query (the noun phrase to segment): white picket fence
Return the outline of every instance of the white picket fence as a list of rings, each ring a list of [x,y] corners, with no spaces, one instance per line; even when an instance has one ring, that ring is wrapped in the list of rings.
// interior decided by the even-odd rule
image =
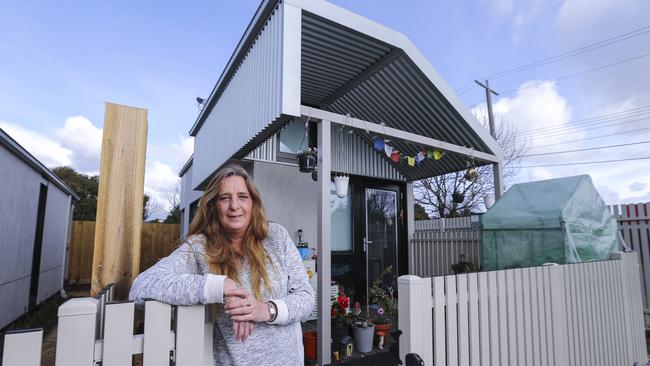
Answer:
[[[60,366],[117,366],[132,365],[132,355],[143,354],[143,366],[171,365],[182,366],[213,365],[212,345],[213,327],[209,313],[204,305],[188,306],[173,306],[155,301],[147,301],[145,305],[144,334],[133,334],[135,304],[131,302],[109,302],[110,294],[98,298],[77,298],[68,300],[58,310],[58,323],[55,365]],[[25,331],[6,334],[2,366],[36,366],[40,364],[43,334],[42,330]]]
[[[644,365],[647,358],[644,333],[640,276],[637,254],[616,252],[610,261],[537,267],[427,278],[410,275],[399,277],[399,327],[404,333],[400,338],[400,357],[412,352],[418,353],[428,366],[440,366],[573,365],[631,366],[638,362]]]

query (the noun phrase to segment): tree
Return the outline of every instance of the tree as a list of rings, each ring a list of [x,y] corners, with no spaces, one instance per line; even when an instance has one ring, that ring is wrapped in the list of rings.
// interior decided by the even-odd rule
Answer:
[[[434,217],[453,217],[466,216],[476,213],[481,212],[484,207],[483,199],[485,195],[494,193],[493,169],[491,165],[477,167],[478,177],[473,182],[465,178],[466,170],[439,176],[427,178],[414,183],[415,202],[421,205]],[[527,150],[526,144],[521,144],[517,139],[515,130],[502,119],[497,125],[497,141],[503,150],[504,154],[503,167],[503,183],[505,187],[519,171],[518,165],[521,157]],[[453,199],[455,195],[462,198],[462,202],[457,202]],[[486,125],[486,118],[477,117]]]
[[[99,180],[99,176],[91,176],[79,173],[70,167],[65,166],[63,167],[57,167],[52,169],[52,172],[64,181],[71,189],[75,191],[80,198],[74,209],[73,216],[73,220],[85,220],[94,221],[96,218],[97,200]]]
[[[426,210],[423,206],[416,202],[414,205],[414,218],[416,221],[423,220],[428,220],[429,216]]]
[[[75,191],[80,198],[80,200],[75,206],[73,214],[73,220],[96,221],[97,201],[99,181],[99,176],[90,176],[76,171],[70,167],[65,166],[53,168],[52,172],[65,182],[69,187]],[[149,200],[149,196],[145,194],[143,200],[143,221],[148,213],[147,209]]]
[[[167,223],[181,223],[180,197],[180,193],[178,187],[169,193],[168,200],[170,210],[164,222]]]

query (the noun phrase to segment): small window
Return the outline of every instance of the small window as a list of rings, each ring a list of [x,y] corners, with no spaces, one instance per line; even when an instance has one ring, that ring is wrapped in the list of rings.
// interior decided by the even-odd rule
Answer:
[[[296,163],[296,155],[301,151],[309,147],[315,147],[317,143],[316,140],[316,131],[315,124],[310,122],[308,128],[307,137],[305,134],[305,120],[299,118],[295,118],[284,127],[279,133],[277,153],[278,161]]]

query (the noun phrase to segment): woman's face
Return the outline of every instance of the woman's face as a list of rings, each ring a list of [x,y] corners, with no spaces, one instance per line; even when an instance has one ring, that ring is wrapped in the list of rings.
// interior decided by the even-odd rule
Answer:
[[[218,219],[221,225],[228,234],[243,234],[249,226],[251,219],[251,213],[253,206],[253,201],[244,179],[238,176],[232,176],[226,178],[222,181],[217,199],[217,204]]]

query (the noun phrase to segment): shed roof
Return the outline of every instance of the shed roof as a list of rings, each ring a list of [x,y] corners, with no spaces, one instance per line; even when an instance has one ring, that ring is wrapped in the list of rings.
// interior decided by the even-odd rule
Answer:
[[[300,28],[284,27],[283,32],[299,32],[300,46],[300,100],[295,103],[378,123],[398,129],[492,155],[501,160],[503,156],[502,150],[489,133],[476,119],[406,36],[335,5],[321,0],[265,0],[260,6],[210,96],[206,105],[190,131],[191,136],[197,134],[243,59],[274,9],[282,5],[300,8]],[[468,159],[466,155],[449,153],[444,160],[427,162],[418,168],[398,167],[410,181],[466,169]],[[246,142],[239,151],[233,151],[231,156],[243,156],[282,126],[270,122],[262,131],[249,131],[251,140]],[[401,151],[413,155],[423,147],[394,141],[393,145]],[[365,136],[368,143],[372,145],[371,136]],[[484,161],[477,161],[477,165],[488,164]]]
[[[78,202],[80,197],[55,174],[32,155],[8,134],[4,130],[0,128],[0,144],[5,147],[19,158],[38,172],[46,179],[54,184],[64,192],[72,197],[73,201]]]

